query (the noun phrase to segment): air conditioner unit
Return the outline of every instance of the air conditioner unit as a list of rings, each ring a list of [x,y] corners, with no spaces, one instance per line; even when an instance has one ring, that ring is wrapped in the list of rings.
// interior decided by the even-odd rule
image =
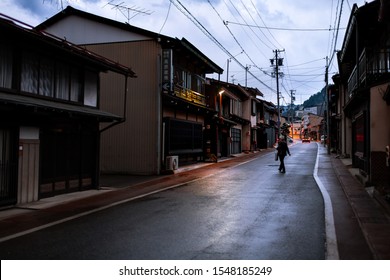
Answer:
[[[178,168],[178,156],[167,156],[166,159],[166,169],[169,170],[177,170]]]

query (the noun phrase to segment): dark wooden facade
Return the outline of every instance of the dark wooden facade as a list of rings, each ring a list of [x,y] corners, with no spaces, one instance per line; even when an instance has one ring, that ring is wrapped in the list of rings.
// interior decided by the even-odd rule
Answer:
[[[382,1],[376,0],[359,7],[355,4],[352,10],[342,49],[338,53],[340,75],[333,78],[337,88],[332,87],[329,93],[330,109],[333,114],[330,118],[332,127],[330,137],[332,142],[332,137],[341,143],[341,153],[351,157],[354,166],[360,169],[365,182],[380,189],[387,188],[390,192],[390,170],[386,163],[386,148],[390,141],[390,101],[390,19],[388,7],[388,1]]]
[[[146,175],[158,174],[166,168],[166,156],[179,156],[180,165],[203,159],[203,154],[198,142],[203,136],[204,120],[215,111],[209,108],[205,95],[205,81],[206,74],[215,73],[222,73],[222,69],[207,57],[193,45],[185,39],[173,38],[68,7],[66,9],[41,24],[37,28],[54,33],[61,37],[65,37],[75,43],[123,64],[136,67],[138,78],[129,82],[130,93],[126,106],[126,122],[110,131],[102,137],[101,148],[101,172]],[[117,98],[118,94],[109,90],[116,88],[116,81],[112,79],[102,79],[101,104],[102,108],[112,113],[123,113],[121,100]],[[182,133],[177,133],[177,128],[183,128]],[[85,26],[81,30],[78,26]]]
[[[38,32],[16,20],[1,16],[0,21],[1,34],[0,39],[0,206],[31,202],[43,197],[95,187],[98,185],[98,153],[100,133],[98,123],[120,121],[120,117],[99,110],[99,81],[101,72],[110,70],[127,77],[135,75],[129,68],[122,67],[99,56],[95,55],[46,33]]]

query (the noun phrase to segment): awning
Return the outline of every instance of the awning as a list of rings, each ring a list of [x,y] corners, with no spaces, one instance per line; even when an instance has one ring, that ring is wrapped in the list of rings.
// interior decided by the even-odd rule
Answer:
[[[232,125],[234,125],[232,126],[237,125],[237,123],[229,119],[223,117],[219,118],[221,119],[223,123]]]
[[[108,112],[105,112],[95,108],[64,103],[56,101],[49,100],[33,97],[16,94],[11,94],[0,92],[0,103],[5,104],[10,104],[39,109],[43,111],[44,110],[50,110],[61,113],[67,113],[86,116],[91,117],[96,117],[99,121],[104,122],[109,122],[122,120],[121,117]]]

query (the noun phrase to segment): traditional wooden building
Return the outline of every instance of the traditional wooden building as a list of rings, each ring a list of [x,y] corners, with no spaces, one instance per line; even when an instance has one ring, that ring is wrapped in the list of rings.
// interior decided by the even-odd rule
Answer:
[[[337,99],[340,108],[342,108],[339,124],[340,129],[341,153],[352,158],[353,165],[359,168],[367,184],[375,186],[379,189],[385,188],[390,189],[390,171],[387,161],[386,147],[390,142],[390,21],[388,1],[375,0],[360,7],[354,5],[351,13],[342,48],[338,53],[338,59],[340,75],[335,81],[339,88]]]
[[[205,75],[213,73],[222,73],[223,70],[208,58],[187,40],[169,37],[78,10],[71,7],[67,8],[38,26],[39,30],[46,30],[75,43],[125,65],[137,68],[137,78],[128,82],[132,92],[126,104],[126,122],[112,129],[102,138],[101,149],[101,170],[106,173],[149,174],[159,174],[168,167],[167,158],[175,157],[182,164],[203,159],[203,130],[206,119],[215,112],[209,108],[205,95]],[[101,107],[113,113],[120,113],[122,108],[121,91],[115,90],[114,95],[110,92],[117,87],[117,80],[110,78],[102,80],[102,92]]]
[[[260,102],[257,103],[257,127],[258,125],[257,134],[257,147],[260,149],[265,149],[273,147],[277,140],[278,127],[277,126],[277,113],[278,111],[276,106],[271,102],[259,99]]]
[[[213,79],[209,79],[206,88],[206,98],[208,101],[209,107],[215,109],[215,114],[206,119],[206,133],[205,141],[207,157],[210,157],[210,154],[217,157],[225,157],[243,152],[253,151],[256,146],[257,136],[256,132],[257,128],[256,118],[257,106],[256,106],[259,101],[255,96],[262,96],[261,92],[253,88],[246,88],[238,84],[239,85],[224,82]]]
[[[328,86],[328,90],[326,98],[328,98],[328,109],[326,113],[329,113],[329,118],[322,121],[326,124],[326,120],[329,121],[329,135],[331,135],[327,142],[331,151],[340,154],[342,149],[342,144],[341,138],[343,107],[341,106],[341,102],[339,102],[340,97],[339,84],[339,75],[337,74],[332,77],[335,84]],[[322,135],[326,135],[325,131],[327,130],[326,125],[324,125]]]
[[[308,138],[313,141],[320,141],[321,134],[323,131],[323,124],[324,124],[323,120],[324,118],[315,114],[309,113],[302,115],[301,124],[301,129],[300,136],[301,134],[301,139]]]
[[[99,149],[101,132],[99,126],[103,122],[114,124],[121,121],[123,117],[100,110],[100,85],[101,73],[109,71],[114,76],[119,76],[118,84],[122,92],[126,92],[126,82],[129,77],[134,77],[134,72],[130,69],[86,50],[45,32],[39,32],[27,25],[1,14],[0,19],[0,170],[0,206],[31,202],[43,197],[97,187],[99,183]]]
[[[259,148],[258,144],[259,140],[258,137],[262,132],[257,130],[261,130],[261,126],[259,126],[259,116],[258,111],[259,105],[264,103],[259,99],[264,96],[261,91],[256,88],[250,87],[241,87],[248,93],[249,97],[244,106],[244,114],[250,121],[249,129],[245,132],[246,142],[246,146],[244,146],[244,152],[251,151],[255,151]]]

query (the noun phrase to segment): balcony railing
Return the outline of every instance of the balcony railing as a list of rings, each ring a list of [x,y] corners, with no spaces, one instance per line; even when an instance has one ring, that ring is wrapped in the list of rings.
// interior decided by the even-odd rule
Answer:
[[[390,73],[390,46],[389,46],[378,51],[374,51],[368,48],[364,49],[359,59],[358,64],[354,68],[349,78],[348,83],[348,90],[350,99],[355,93],[357,89],[362,86],[367,86],[384,76]]]
[[[185,88],[178,85],[175,85],[174,88],[174,92],[177,97],[184,99],[188,101],[193,102],[200,105],[206,106],[206,100],[205,96],[201,94],[190,89]]]

